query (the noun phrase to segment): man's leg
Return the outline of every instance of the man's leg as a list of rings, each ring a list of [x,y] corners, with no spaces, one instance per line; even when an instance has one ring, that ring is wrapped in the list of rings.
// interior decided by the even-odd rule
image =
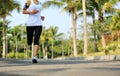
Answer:
[[[38,26],[38,28],[37,26],[35,30],[34,43],[34,56],[37,56],[38,55],[39,45],[39,41],[42,30],[42,26]]]
[[[26,27],[27,35],[27,40],[28,48],[27,48],[29,51],[33,49],[30,48],[32,48],[31,44],[32,46],[33,36],[34,31],[33,27],[28,26]],[[26,51],[26,58],[28,58],[29,54],[28,55],[28,51]]]
[[[33,63],[37,63],[36,56],[37,58],[39,47],[39,41],[42,30],[42,26],[36,26],[34,38],[34,48],[33,52],[34,58],[33,59]]]
[[[38,55],[39,45],[34,45],[34,49],[33,56],[37,56]]]

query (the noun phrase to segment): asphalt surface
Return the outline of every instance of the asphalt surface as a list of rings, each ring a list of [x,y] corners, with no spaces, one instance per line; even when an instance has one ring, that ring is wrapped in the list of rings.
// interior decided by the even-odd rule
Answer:
[[[34,64],[30,61],[32,60],[24,60],[8,59],[0,59],[0,76],[120,76],[120,61],[89,61],[73,60],[39,60],[37,64]]]

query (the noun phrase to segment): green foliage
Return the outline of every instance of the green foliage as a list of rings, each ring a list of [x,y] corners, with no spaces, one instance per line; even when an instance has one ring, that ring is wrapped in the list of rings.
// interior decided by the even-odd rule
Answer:
[[[94,49],[94,45],[89,45],[88,48],[88,53],[94,53],[95,52]]]
[[[7,58],[16,58],[16,54],[13,52],[11,52],[7,54]],[[25,58],[25,54],[23,53],[18,53],[18,58]]]
[[[43,58],[43,54],[42,51],[39,51],[39,58]]]
[[[2,18],[7,16],[8,15],[12,15],[9,13],[15,9],[18,9],[16,10],[20,11],[20,5],[17,1],[13,0],[2,0],[0,3],[0,17],[2,17]]]
[[[78,11],[82,9],[82,0],[58,0],[60,1],[56,0],[51,0],[53,1],[47,1],[43,4],[43,8],[49,8],[50,6],[59,7],[57,8],[62,8],[62,10],[66,12],[71,13],[71,12],[74,8],[75,11]]]
[[[15,56],[16,58],[15,53],[11,52],[12,53],[7,54],[7,58],[15,58]]]
[[[13,0],[2,0],[0,3],[0,18],[4,19],[3,20],[3,26],[4,24],[3,29],[3,34],[2,32],[3,36],[3,49],[2,54],[3,52],[3,58],[5,57],[6,51],[5,53],[6,49],[5,49],[7,45],[6,42],[6,37],[5,39],[6,35],[6,30],[7,24],[6,26],[7,22],[6,24],[6,18],[8,15],[11,16],[11,12],[15,9],[17,9],[19,12],[20,8],[20,5],[17,1]]]
[[[78,54],[82,54],[83,53],[83,49],[84,43],[82,40],[77,40],[78,44],[77,46],[78,50]],[[88,47],[88,49],[89,49],[89,48]]]
[[[25,58],[25,54],[23,53],[18,53],[18,58]]]
[[[112,50],[113,52],[117,49],[117,45],[119,45],[115,42],[111,42],[113,43],[109,43],[106,48],[106,50],[110,50],[108,51]]]

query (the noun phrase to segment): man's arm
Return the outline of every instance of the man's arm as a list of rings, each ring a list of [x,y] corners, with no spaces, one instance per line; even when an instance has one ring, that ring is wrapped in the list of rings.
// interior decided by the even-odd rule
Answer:
[[[25,3],[25,5],[23,9],[23,14],[35,14],[39,12],[40,11],[35,10],[31,11],[26,10],[29,8],[30,4],[31,3]]]
[[[23,14],[35,14],[39,12],[38,10],[28,11],[25,9],[23,9]]]

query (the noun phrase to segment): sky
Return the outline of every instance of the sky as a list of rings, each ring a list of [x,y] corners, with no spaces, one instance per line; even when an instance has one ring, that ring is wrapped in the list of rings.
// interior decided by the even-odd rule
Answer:
[[[43,22],[43,26],[45,26],[47,28],[51,26],[55,26],[59,27],[59,32],[64,32],[62,33],[68,34],[66,33],[70,30],[71,26],[72,28],[71,17],[68,13],[63,12],[62,13],[60,9],[54,7],[50,7],[47,9],[43,9],[41,13],[41,15],[45,16],[45,20]],[[12,27],[20,24],[25,24],[27,21],[28,15],[22,14],[22,9],[20,13],[19,13],[15,10],[13,11],[12,12],[12,17],[7,17],[7,19],[11,21],[10,25],[8,26]],[[21,5],[21,9],[23,7],[26,1],[27,0],[17,0]],[[43,2],[47,0],[38,0],[41,1],[43,3],[45,3]]]

